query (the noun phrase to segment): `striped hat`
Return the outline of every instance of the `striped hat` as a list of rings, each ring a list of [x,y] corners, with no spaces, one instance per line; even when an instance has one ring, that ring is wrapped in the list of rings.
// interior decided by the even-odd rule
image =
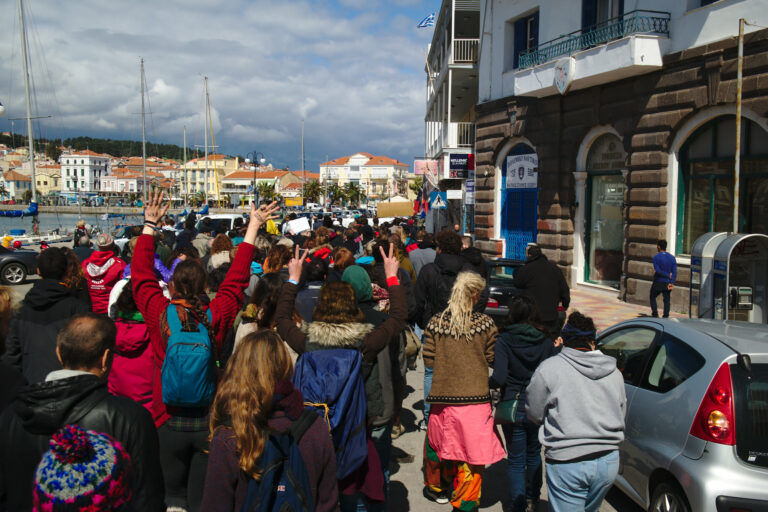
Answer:
[[[50,442],[50,449],[44,454],[36,472],[36,483],[34,493],[34,511],[39,512],[57,512],[82,511],[94,512],[119,510],[131,500],[131,469],[130,458],[119,442],[107,435],[83,429],[76,425],[66,425],[54,434]]]

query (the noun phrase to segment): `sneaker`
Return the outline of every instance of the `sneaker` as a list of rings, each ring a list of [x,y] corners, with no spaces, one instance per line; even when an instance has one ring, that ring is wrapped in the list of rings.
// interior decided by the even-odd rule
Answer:
[[[421,421],[420,419],[417,425],[417,429],[420,431],[422,431],[426,432],[427,430],[427,423],[423,418]]]
[[[536,512],[538,509],[538,500],[534,500],[529,498],[527,499],[526,500],[526,507],[525,511],[528,512]]]
[[[429,486],[425,486],[423,492],[425,498],[438,504],[445,504],[449,503],[449,499],[447,493],[444,491],[439,492],[432,490]]]
[[[392,426],[391,437],[392,439],[396,439],[402,435],[405,431],[405,427],[400,424],[396,424]]]

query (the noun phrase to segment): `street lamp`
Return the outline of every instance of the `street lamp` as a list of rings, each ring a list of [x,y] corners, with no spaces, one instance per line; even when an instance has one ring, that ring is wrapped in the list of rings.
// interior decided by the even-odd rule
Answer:
[[[263,153],[254,151],[247,154],[245,160],[245,164],[258,163],[263,166],[266,161],[265,157]],[[251,165],[249,170],[253,172],[252,182],[253,196],[253,201],[258,208],[258,193],[256,185],[256,166]]]

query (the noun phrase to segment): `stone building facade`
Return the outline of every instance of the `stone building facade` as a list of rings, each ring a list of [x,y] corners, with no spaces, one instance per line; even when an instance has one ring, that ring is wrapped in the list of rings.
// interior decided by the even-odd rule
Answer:
[[[652,260],[658,239],[667,239],[678,260],[679,274],[672,301],[677,309],[687,311],[690,258],[684,255],[700,229],[720,230],[727,223],[728,179],[733,180],[732,158],[728,160],[728,137],[735,139],[735,129],[728,133],[726,129],[736,111],[737,38],[733,37],[664,56],[660,70],[575,91],[538,98],[510,96],[477,105],[475,244],[489,255],[504,255],[506,242],[500,234],[504,204],[500,204],[505,156],[520,144],[534,149],[538,157],[538,182],[536,240],[547,256],[562,268],[572,285],[585,280],[587,259],[600,259],[608,277],[623,300],[647,305],[653,274]],[[768,29],[745,35],[743,70],[743,123],[745,130],[743,150],[754,156],[741,172],[768,173],[768,163],[759,157],[768,153]],[[759,197],[750,200],[750,182],[742,180],[742,225],[759,231],[765,229],[759,218],[765,212]],[[611,229],[615,249],[590,252],[586,249],[593,237]],[[619,195],[613,202],[589,192],[594,175],[610,177],[599,182],[603,189]],[[612,227],[590,217],[594,208],[612,208],[615,216]],[[708,166],[721,169],[706,180],[693,181]],[[594,155],[593,146],[601,141],[613,148]],[[612,166],[614,173],[591,172]],[[711,146],[702,136],[713,132]],[[696,159],[711,149],[711,158]],[[701,160],[704,167],[687,167]],[[704,191],[711,191],[709,205]],[[763,181],[754,181],[756,187],[763,187]]]

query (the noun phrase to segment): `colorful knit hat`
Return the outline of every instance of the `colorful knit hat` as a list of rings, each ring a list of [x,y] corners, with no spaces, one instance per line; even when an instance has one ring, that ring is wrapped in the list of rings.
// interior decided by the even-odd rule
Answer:
[[[44,454],[36,472],[36,484],[34,492],[34,512],[95,512],[119,510],[131,500],[131,467],[130,458],[119,442],[107,435],[83,429],[76,425],[66,425],[54,434],[50,442],[50,449]]]

